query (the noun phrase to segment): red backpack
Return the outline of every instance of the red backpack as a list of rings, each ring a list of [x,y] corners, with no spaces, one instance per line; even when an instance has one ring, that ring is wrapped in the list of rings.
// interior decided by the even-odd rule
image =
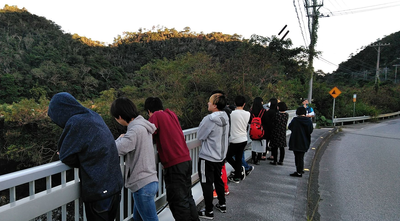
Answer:
[[[256,118],[254,114],[252,114],[253,117],[250,124],[250,128],[249,135],[252,140],[261,140],[264,136],[264,130],[262,125],[262,121],[261,119],[265,111],[265,109],[262,109]]]

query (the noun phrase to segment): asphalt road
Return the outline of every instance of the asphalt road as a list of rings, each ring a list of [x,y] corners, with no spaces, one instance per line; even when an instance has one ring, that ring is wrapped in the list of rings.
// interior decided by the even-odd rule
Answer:
[[[319,163],[319,172],[318,179],[313,179],[318,181],[319,203],[315,208],[314,220],[328,221],[349,220],[353,221],[390,220],[400,220],[400,119],[393,119],[391,120],[386,120],[375,123],[368,123],[345,126],[325,144],[324,150]]]

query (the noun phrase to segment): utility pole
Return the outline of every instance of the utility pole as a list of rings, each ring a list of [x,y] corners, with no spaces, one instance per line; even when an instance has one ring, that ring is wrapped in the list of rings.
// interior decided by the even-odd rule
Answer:
[[[397,82],[397,67],[400,66],[400,64],[396,64],[398,65],[392,65],[395,66],[395,85]],[[400,58],[396,58],[399,60],[400,60]]]
[[[395,80],[394,82],[396,85],[397,81],[397,67],[400,66],[400,65],[392,65],[395,66]]]
[[[385,81],[387,81],[387,77],[388,69],[387,67],[384,68],[385,72]]]
[[[376,74],[375,81],[375,85],[379,84],[379,69],[380,53],[380,49],[381,47],[390,45],[390,43],[384,43],[386,44],[381,43],[377,43],[379,44],[373,44],[369,46],[376,48],[374,49],[376,49],[378,53],[377,58]]]
[[[314,72],[313,63],[313,59],[316,53],[315,52],[315,47],[317,40],[318,19],[320,16],[319,10],[323,5],[323,0],[319,5],[317,1],[318,0],[312,0],[311,6],[309,0],[305,0],[305,6],[308,18],[308,22],[310,37],[309,53],[308,64],[308,70],[310,74],[309,88],[308,99],[309,103],[312,103],[312,98],[313,78]],[[311,13],[310,14],[309,9],[311,9]]]

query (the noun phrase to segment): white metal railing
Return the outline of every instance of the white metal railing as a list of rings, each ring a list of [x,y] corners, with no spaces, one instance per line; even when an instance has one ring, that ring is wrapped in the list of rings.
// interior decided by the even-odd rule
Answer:
[[[3,200],[0,201],[10,201],[0,207],[0,219],[10,221],[14,220],[18,221],[23,220],[43,220],[44,216],[48,220],[60,220],[64,221],[69,220],[86,220],[82,203],[79,198],[80,193],[78,169],[73,169],[59,161],[51,163],[0,176],[0,196]],[[192,184],[198,183],[199,178],[197,168],[198,159],[201,143],[197,139],[197,127],[189,129],[183,131],[190,153],[192,160]],[[133,203],[130,190],[123,187],[120,205],[120,211],[118,216],[118,220],[128,220],[132,217]],[[159,180],[159,190],[155,200],[157,208],[159,212],[167,205],[165,188],[163,180],[163,171],[161,163],[157,162],[157,167]],[[295,115],[295,110],[288,110],[289,116],[288,124]],[[124,158],[121,156],[121,168],[124,175]],[[42,189],[38,186],[46,186]],[[8,194],[8,199],[4,196]]]
[[[3,201],[10,201],[0,207],[0,219],[10,221],[31,220],[40,217],[46,217],[46,220],[76,220],[86,220],[82,204],[79,199],[80,192],[78,172],[78,169],[72,169],[60,161],[55,162],[31,168],[0,176],[0,191]],[[197,127],[183,131],[187,143],[190,150],[190,154],[192,158],[192,183],[198,182],[197,165],[198,154],[201,143],[197,139]],[[128,220],[132,217],[133,203],[130,190],[123,187],[118,220]],[[157,163],[158,167],[159,186],[159,190],[155,200],[159,211],[166,205],[166,193],[163,180],[163,171],[161,163]],[[121,168],[124,173],[124,164],[123,157],[121,157]],[[45,188],[39,190],[38,183],[42,186],[45,182]],[[40,218],[37,220],[44,220]]]
[[[333,120],[333,124],[341,123],[342,126],[344,122],[351,122],[356,123],[354,122],[360,121],[364,122],[365,120],[376,119],[383,119],[388,118],[395,117],[400,115],[400,111],[396,112],[384,114],[381,114],[376,117],[368,116],[359,116],[355,117],[341,118],[334,118]]]

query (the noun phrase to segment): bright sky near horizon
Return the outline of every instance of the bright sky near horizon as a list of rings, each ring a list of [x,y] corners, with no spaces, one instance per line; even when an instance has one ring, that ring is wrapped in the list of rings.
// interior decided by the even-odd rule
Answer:
[[[58,24],[64,32],[82,36],[106,43],[112,43],[114,38],[126,31],[137,32],[140,28],[149,29],[155,26],[183,31],[184,27],[190,27],[192,32],[201,33],[221,32],[225,34],[237,34],[247,39],[253,34],[269,37],[275,35],[280,38],[288,31],[286,38],[291,38],[294,47],[309,45],[310,41],[307,17],[303,1],[297,0],[290,1],[286,0],[273,1],[263,0],[251,0],[247,1],[231,0],[205,0],[201,1],[179,0],[156,0],[150,1],[124,0],[104,1],[82,0],[55,1],[51,0],[4,0],[1,8],[6,4],[10,6],[16,6],[27,9],[30,13],[41,16]],[[321,59],[314,59],[314,68],[329,73],[337,69],[338,65],[348,59],[351,54],[356,54],[361,47],[365,47],[390,34],[400,31],[400,0],[317,0],[324,5],[318,11],[330,17],[321,17],[319,21],[318,38],[316,50],[322,52]],[[283,33],[278,36],[278,34],[285,25],[287,26]],[[372,68],[377,64],[371,64]]]

